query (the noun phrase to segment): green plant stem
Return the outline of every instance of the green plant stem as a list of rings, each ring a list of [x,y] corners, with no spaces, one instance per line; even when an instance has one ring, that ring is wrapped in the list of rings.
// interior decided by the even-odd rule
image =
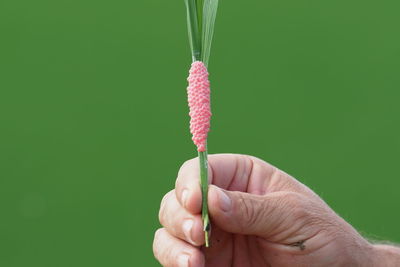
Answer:
[[[208,211],[208,200],[207,202],[208,196],[208,170],[207,151],[203,151],[205,152],[198,152],[200,167],[200,182],[202,194],[202,212],[203,228],[205,235],[205,247],[209,247],[210,242],[209,241],[211,226]]]
[[[210,53],[214,27],[218,4],[218,0],[185,0],[187,12],[187,19],[189,39],[193,61],[202,61],[208,68],[208,64]],[[208,205],[207,201],[208,193],[208,173],[207,150],[203,152],[199,152],[200,174],[200,183],[202,194],[202,217],[205,235],[205,246],[209,248],[210,242],[209,243],[211,227],[208,211]]]

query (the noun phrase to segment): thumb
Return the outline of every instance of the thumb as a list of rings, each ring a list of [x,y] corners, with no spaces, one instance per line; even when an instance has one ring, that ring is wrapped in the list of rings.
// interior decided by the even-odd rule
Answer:
[[[208,206],[212,222],[224,231],[232,233],[248,235],[256,235],[262,237],[267,237],[272,231],[276,232],[282,227],[289,226],[296,222],[296,217],[303,216],[298,208],[302,206],[295,202],[297,198],[301,198],[300,194],[293,192],[276,192],[261,196],[242,192],[223,190],[213,185],[210,185],[208,196]]]

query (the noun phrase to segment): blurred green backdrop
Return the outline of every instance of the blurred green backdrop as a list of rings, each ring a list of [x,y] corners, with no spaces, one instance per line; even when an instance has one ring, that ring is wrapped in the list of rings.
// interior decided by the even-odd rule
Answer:
[[[161,197],[173,187],[177,171],[182,162],[197,155],[188,130],[188,110],[186,102],[186,79],[190,63],[190,57],[183,0],[116,1],[88,0],[1,0],[0,5],[0,267],[159,266],[153,258],[151,246],[154,230],[159,227],[157,214]],[[252,154],[272,163],[296,177],[316,191],[340,214],[365,235],[400,243],[399,212],[400,96],[400,21],[398,0],[343,0],[331,1],[309,0],[221,1],[210,64],[213,110],[212,131],[209,137],[209,153],[230,152]]]

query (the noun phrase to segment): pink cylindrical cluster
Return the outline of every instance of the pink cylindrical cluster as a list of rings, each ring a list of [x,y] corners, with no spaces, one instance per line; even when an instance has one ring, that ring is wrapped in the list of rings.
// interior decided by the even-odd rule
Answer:
[[[197,147],[198,151],[202,152],[206,150],[206,143],[208,132],[210,128],[211,109],[210,108],[210,83],[208,79],[208,72],[206,67],[203,62],[197,61],[193,62],[190,70],[188,79],[189,85],[187,89],[188,95],[188,102],[190,110],[189,114],[191,118],[190,123],[190,130],[192,134],[192,139],[194,143]]]

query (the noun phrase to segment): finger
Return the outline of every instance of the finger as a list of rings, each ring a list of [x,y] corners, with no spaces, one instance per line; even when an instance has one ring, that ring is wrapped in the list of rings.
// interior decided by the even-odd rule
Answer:
[[[227,154],[208,155],[209,170],[208,170],[209,182],[225,189],[242,191],[246,191],[253,164],[253,158],[245,155]],[[184,163],[180,169],[176,183],[176,189],[177,197],[181,204],[190,212],[195,214],[201,212],[201,196],[202,196],[199,184],[199,161],[197,157]],[[264,173],[266,178],[268,178],[268,173]],[[271,165],[266,165],[264,169]]]
[[[209,209],[212,221],[222,229],[228,232],[240,234],[255,235],[268,238],[276,235],[289,229],[296,229],[314,218],[314,212],[306,208],[311,207],[309,198],[294,192],[275,192],[262,196],[239,192],[234,192],[222,190],[214,186],[210,186],[208,201],[209,201]]]
[[[178,200],[183,207],[187,210],[193,214],[199,214],[201,210],[201,201],[202,195],[200,186],[199,169],[199,165],[198,158],[194,158],[185,162],[181,167],[179,171],[175,186],[175,191]],[[210,179],[211,173],[209,169],[209,177]]]
[[[202,222],[200,214],[195,215],[190,213],[182,207],[176,198],[176,194],[172,191],[167,193],[163,200],[163,204],[161,206],[159,214],[159,218],[160,222],[171,235],[197,246],[204,244],[204,236]]]
[[[205,265],[204,256],[201,251],[197,248],[169,234],[166,229],[163,228],[156,231],[153,243],[153,251],[154,255],[159,262],[165,267],[204,267]]]

